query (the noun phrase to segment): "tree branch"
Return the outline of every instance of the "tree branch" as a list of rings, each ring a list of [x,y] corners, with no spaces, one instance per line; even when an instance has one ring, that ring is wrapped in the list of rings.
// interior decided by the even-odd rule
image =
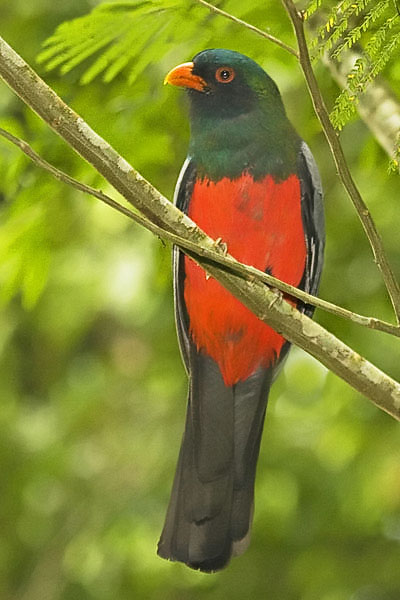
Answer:
[[[350,173],[339,138],[332,124],[314,73],[312,67],[305,36],[303,14],[297,10],[293,0],[282,0],[293,26],[299,47],[299,61],[307,84],[314,108],[330,147],[339,176],[357,212],[371,246],[376,264],[381,272],[396,315],[397,323],[400,323],[400,288],[386,255],[381,238],[369,211]]]
[[[358,314],[339,306],[312,295],[251,266],[241,263],[227,253],[222,255],[208,249],[204,249],[197,245],[156,225],[146,218],[126,208],[104,193],[78,181],[52,165],[35,152],[28,143],[0,127],[0,135],[18,147],[37,165],[61,181],[82,192],[95,197],[156,235],[176,245],[197,261],[204,258],[243,277],[248,281],[257,281],[262,282],[305,303],[310,304],[325,311],[367,328],[387,333],[400,338],[400,326],[395,326],[379,319]],[[213,242],[218,246],[219,242]]]
[[[0,75],[18,95],[84,158],[94,166],[128,201],[145,214],[156,224],[175,234],[206,249],[224,255],[223,250],[185,215],[169,202],[119,155],[108,143],[97,134],[49,88],[29,66],[4,40],[0,37]],[[300,346],[394,418],[400,421],[400,384],[391,378],[280,297],[279,293],[273,291],[258,281],[250,282],[235,274],[221,269],[202,259],[198,262],[205,266],[210,275],[219,281],[261,319],[290,341]]]

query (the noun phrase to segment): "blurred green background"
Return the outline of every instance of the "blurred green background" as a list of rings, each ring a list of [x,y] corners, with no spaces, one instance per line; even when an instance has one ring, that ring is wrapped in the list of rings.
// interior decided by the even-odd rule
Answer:
[[[204,575],[156,557],[156,545],[166,511],[184,420],[187,384],[176,341],[171,294],[170,248],[117,213],[50,178],[4,140],[0,142],[0,600],[168,600],[242,598],[278,600],[398,600],[400,596],[400,442],[398,424],[301,351],[294,349],[271,394],[258,471],[252,542],[248,551],[220,574]],[[295,59],[266,41],[196,6],[164,45],[131,85],[124,71],[108,85],[99,77],[84,87],[79,79],[91,61],[68,73],[48,72],[35,61],[43,42],[61,22],[86,14],[98,3],[94,0],[50,1],[0,0],[1,34],[85,120],[131,162],[152,183],[170,199],[189,139],[185,95],[161,85],[166,71],[206,47],[225,47],[239,50],[258,60],[278,83],[292,122],[313,151],[320,168],[326,195],[327,249],[321,296],[359,312],[391,319],[390,305],[356,215],[337,180],[332,160],[316,119]],[[399,176],[387,174],[387,158],[362,122],[355,119],[341,135],[352,170],[379,228],[395,270],[400,275],[399,228]],[[0,125],[30,142],[44,157],[78,179],[112,193],[108,185],[0,83]],[[317,311],[317,320],[395,378],[400,378],[399,343],[383,333],[371,332]],[[233,0],[223,6],[294,44],[290,27],[279,2],[257,3],[249,7]],[[326,70],[319,64],[315,69],[330,107],[339,91]],[[393,87],[400,89],[399,61],[384,73]]]

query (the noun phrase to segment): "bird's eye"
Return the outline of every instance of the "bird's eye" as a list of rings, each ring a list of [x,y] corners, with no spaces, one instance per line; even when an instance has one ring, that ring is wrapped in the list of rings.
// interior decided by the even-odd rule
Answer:
[[[217,69],[216,74],[215,76],[217,81],[221,83],[230,83],[235,77],[235,70],[230,67],[221,67]]]

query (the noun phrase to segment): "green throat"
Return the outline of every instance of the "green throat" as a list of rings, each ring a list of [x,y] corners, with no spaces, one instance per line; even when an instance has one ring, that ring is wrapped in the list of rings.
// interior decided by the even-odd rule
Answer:
[[[300,139],[287,119],[282,106],[282,112],[262,109],[257,107],[250,111],[230,117],[226,115],[223,119],[218,113],[213,116],[192,110],[191,121],[191,139],[189,149],[189,153],[196,163],[199,176],[208,178],[215,182],[225,177],[232,179],[239,177],[243,172],[248,172],[257,180],[269,174],[279,181],[285,180],[289,175],[296,172],[296,163],[300,145]]]

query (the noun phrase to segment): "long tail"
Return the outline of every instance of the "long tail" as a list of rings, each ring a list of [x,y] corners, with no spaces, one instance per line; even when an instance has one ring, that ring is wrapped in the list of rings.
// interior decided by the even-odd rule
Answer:
[[[271,383],[271,370],[259,370],[248,379],[231,387],[226,387],[218,367],[212,359],[203,355],[197,355],[193,366],[185,429],[169,505],[163,530],[158,546],[158,553],[161,557],[185,563],[192,568],[211,573],[223,568],[232,556],[240,554],[248,547],[253,509],[255,473],[269,388]]]

